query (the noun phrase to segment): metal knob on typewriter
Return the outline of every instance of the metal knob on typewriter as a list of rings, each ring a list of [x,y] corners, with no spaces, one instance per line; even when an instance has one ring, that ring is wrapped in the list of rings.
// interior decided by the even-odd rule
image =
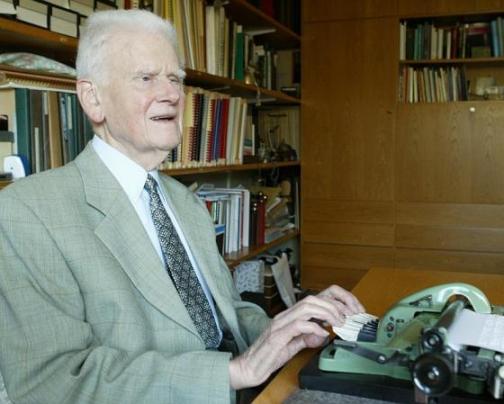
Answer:
[[[416,392],[416,399],[418,394],[424,399],[417,402],[428,402],[425,398],[443,396],[449,392],[453,386],[454,382],[453,373],[453,368],[449,360],[439,354],[433,353],[426,353],[417,358],[413,365],[412,374]]]

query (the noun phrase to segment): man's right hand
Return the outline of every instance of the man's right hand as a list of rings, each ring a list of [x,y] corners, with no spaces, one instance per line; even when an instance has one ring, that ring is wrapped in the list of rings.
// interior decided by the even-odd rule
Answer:
[[[333,285],[316,296],[308,296],[290,308],[275,316],[270,325],[249,348],[246,352],[230,361],[229,370],[231,387],[236,390],[259,385],[265,381],[271,374],[282,366],[296,354],[304,348],[322,346],[329,334],[322,326],[311,320],[315,319],[332,325],[343,325],[345,316],[365,311],[363,307],[351,293],[337,286]]]

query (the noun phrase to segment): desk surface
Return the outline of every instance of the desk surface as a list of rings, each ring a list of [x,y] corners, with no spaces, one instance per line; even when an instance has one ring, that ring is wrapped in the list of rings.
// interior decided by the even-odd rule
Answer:
[[[481,289],[486,295],[492,304],[504,305],[504,276],[500,275],[453,272],[448,272],[409,270],[397,268],[373,268],[366,274],[352,291],[363,304],[368,312],[380,316],[384,314],[386,310],[400,299],[416,291],[439,284],[453,282],[463,282],[471,284]],[[299,353],[286,365],[254,401],[254,404],[281,403],[298,389],[298,373],[302,368],[318,350],[310,349]]]

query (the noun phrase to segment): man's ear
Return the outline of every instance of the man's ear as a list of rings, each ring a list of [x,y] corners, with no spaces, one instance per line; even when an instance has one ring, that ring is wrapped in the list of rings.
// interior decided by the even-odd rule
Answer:
[[[76,84],[77,94],[82,107],[84,111],[89,118],[93,123],[98,124],[102,123],[105,118],[98,94],[95,85],[91,81],[83,79],[79,79]]]

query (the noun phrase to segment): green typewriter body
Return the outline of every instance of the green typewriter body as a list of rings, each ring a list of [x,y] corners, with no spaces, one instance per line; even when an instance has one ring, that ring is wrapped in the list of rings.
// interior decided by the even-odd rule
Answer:
[[[323,371],[386,376],[396,379],[412,380],[415,388],[415,401],[420,402],[432,402],[431,398],[439,397],[446,394],[454,387],[472,394],[480,394],[487,390],[495,398],[502,398],[504,391],[504,355],[490,350],[470,347],[452,348],[447,344],[447,333],[451,325],[464,308],[469,308],[479,313],[490,314],[504,314],[503,307],[492,307],[483,293],[471,285],[459,283],[452,283],[429,288],[411,295],[401,300],[395,305],[379,320],[374,337],[352,342],[336,339],[321,352],[319,359],[319,369]]]

